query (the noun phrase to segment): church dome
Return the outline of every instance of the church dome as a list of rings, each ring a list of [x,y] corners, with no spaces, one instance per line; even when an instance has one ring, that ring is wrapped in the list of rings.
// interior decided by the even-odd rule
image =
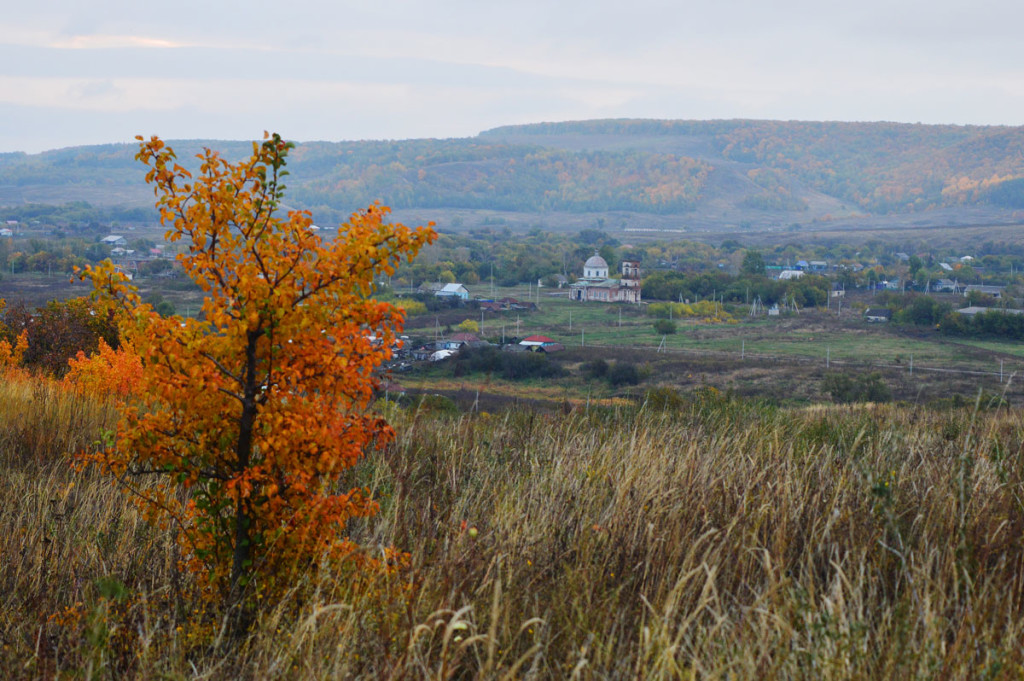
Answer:
[[[607,262],[595,251],[595,254],[586,261],[584,267],[584,279],[588,279],[592,280],[599,279],[607,279],[609,275],[609,270]]]

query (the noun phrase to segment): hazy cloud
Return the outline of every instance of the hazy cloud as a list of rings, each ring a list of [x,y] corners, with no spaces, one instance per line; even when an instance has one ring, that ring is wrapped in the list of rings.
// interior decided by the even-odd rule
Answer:
[[[265,0],[181,0],[173,8],[130,0],[40,0],[7,8],[0,32],[0,130],[0,150],[32,150],[90,142],[128,140],[141,129],[168,137],[251,137],[270,127],[297,139],[400,138],[422,136],[467,136],[500,124],[596,117],[833,119],[1018,124],[1024,122],[1024,43],[1015,35],[1024,15],[1024,5],[1006,0],[953,1],[875,0],[840,4],[806,0],[723,0],[713,3],[520,0],[516,4],[491,0],[381,0],[374,2],[296,0],[286,5]]]

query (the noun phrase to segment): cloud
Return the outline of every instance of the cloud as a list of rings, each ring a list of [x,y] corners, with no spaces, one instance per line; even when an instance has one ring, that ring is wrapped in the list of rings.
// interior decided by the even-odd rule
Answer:
[[[166,136],[247,137],[274,125],[298,138],[464,136],[504,123],[612,116],[672,118],[732,117],[997,123],[1015,124],[1024,121],[1024,43],[1015,36],[1024,5],[1000,0],[978,0],[968,7],[958,0],[868,0],[840,4],[806,0],[720,0],[714,3],[681,3],[675,0],[583,0],[498,2],[494,0],[376,0],[295,0],[285,5],[267,0],[178,0],[173,8],[127,0],[43,0],[8,7],[0,33],[0,101],[16,108],[0,110],[0,126],[33,124],[14,110],[48,111],[47,119],[65,121],[37,135],[55,145],[95,139],[98,130],[113,130],[85,112],[106,113],[133,132],[142,127]]]

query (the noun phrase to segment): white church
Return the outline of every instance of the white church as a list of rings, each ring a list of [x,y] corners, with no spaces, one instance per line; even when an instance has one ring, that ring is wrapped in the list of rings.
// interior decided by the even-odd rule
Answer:
[[[585,262],[583,276],[570,286],[569,300],[603,302],[607,303],[620,302],[639,303],[641,299],[640,270],[639,263],[634,261],[622,261],[622,278],[614,279],[609,277],[609,267],[606,261],[596,252]]]

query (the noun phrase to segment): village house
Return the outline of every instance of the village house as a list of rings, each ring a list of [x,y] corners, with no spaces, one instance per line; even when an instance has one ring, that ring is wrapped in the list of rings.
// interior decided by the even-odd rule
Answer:
[[[997,299],[1002,298],[1004,287],[987,285],[966,285],[963,290],[963,294],[966,298],[972,291],[983,295],[987,295]]]
[[[954,280],[942,278],[932,283],[932,290],[935,292],[942,292],[961,293],[962,287]]]
[[[109,235],[101,239],[101,243],[108,246],[121,247],[127,246],[127,240],[125,237],[117,235]]]
[[[884,308],[870,308],[865,311],[864,316],[867,321],[872,323],[881,322],[886,322],[890,321],[892,314],[891,310]]]
[[[466,301],[469,296],[469,291],[465,286],[459,283],[450,283],[445,285],[433,294],[437,297],[456,297]]]
[[[529,351],[540,352],[554,352],[564,350],[564,345],[561,344],[548,337],[539,335],[532,335],[525,338],[518,343],[519,346]]]
[[[596,251],[585,263],[583,277],[570,285],[569,300],[603,302],[607,303],[620,302],[637,303],[641,302],[640,267],[637,261],[622,261],[622,277],[618,279],[609,278],[609,265]]]

